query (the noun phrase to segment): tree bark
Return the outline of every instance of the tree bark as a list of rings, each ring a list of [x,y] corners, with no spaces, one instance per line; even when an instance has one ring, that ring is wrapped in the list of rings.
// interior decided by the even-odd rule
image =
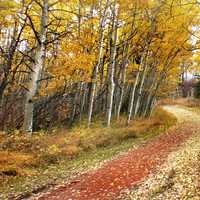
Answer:
[[[136,79],[131,92],[129,104],[128,109],[128,117],[127,122],[128,126],[130,122],[132,116],[133,110],[134,101],[136,96],[136,90],[139,83],[140,75],[141,75],[141,71],[144,66],[146,54],[146,46],[145,49],[142,55],[141,61],[136,77]]]
[[[119,101],[117,109],[117,119],[119,119],[122,105],[123,101],[125,86],[126,78],[126,74],[128,62],[128,52],[129,46],[126,42],[125,46],[126,44],[125,51],[125,58],[122,68],[123,66],[122,73],[122,81],[120,91],[121,89],[120,94]]]
[[[48,16],[48,12],[49,4],[48,0],[43,0],[43,5],[41,19],[41,25],[39,37],[40,41],[37,48],[35,58],[35,64],[33,67],[33,71],[31,75],[31,78],[29,86],[29,90],[27,93],[25,106],[24,121],[24,131],[28,133],[32,134],[33,130],[33,124],[34,104],[34,98],[38,90],[38,82],[41,76],[42,71],[45,60],[46,45],[45,45],[47,38],[47,34]]]
[[[106,3],[106,5],[102,14],[100,21],[100,25],[99,34],[100,34],[99,39],[99,44],[98,48],[99,50],[97,64],[96,64],[93,72],[92,79],[90,95],[89,105],[88,116],[88,128],[91,124],[92,116],[93,111],[94,103],[96,88],[97,84],[96,84],[99,68],[102,62],[103,51],[104,35],[104,29],[106,17],[107,8],[108,6],[109,0],[107,0]]]
[[[139,101],[141,101],[142,93],[143,88],[145,79],[146,77],[148,66],[147,60],[145,60],[144,66],[144,70],[142,75],[142,79],[138,90],[138,98],[137,98],[134,112],[134,116],[135,118],[138,112],[139,107],[141,102]],[[148,59],[148,54],[147,57]]]
[[[117,24],[118,22],[116,18],[117,16],[115,5],[115,3],[114,2],[113,9],[113,20],[112,29],[110,33],[111,47],[111,55],[110,62],[108,68],[108,91],[107,108],[107,126],[110,127],[112,114],[113,104],[113,99],[115,86],[114,79],[115,68],[116,60],[115,61],[116,57],[117,43],[118,31]]]

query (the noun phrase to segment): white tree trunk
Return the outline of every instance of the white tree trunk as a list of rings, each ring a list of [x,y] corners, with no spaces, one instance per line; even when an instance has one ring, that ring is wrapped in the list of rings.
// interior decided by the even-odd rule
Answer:
[[[38,45],[35,56],[35,64],[33,67],[33,71],[31,75],[31,79],[29,85],[29,90],[27,93],[25,106],[24,121],[24,130],[28,133],[32,134],[33,130],[33,123],[34,103],[34,98],[37,92],[38,88],[38,82],[41,77],[42,70],[45,60],[45,54],[46,48],[45,43],[47,39],[46,33],[47,34],[48,14],[48,9],[49,5],[48,0],[43,0],[43,6],[41,20],[41,27],[39,36],[40,42]]]
[[[145,79],[147,74],[148,64],[145,60],[145,64],[143,73],[142,78],[138,92],[138,98],[137,98],[134,112],[134,116],[135,118],[137,114],[139,109],[141,98],[143,88]]]
[[[98,75],[99,68],[102,62],[103,53],[104,35],[104,29],[106,18],[106,14],[109,1],[110,0],[107,0],[106,3],[106,5],[102,14],[100,21],[100,25],[99,34],[100,34],[99,41],[99,45],[98,50],[99,48],[98,59],[97,64],[95,66],[92,79],[92,83],[90,97],[89,103],[88,118],[88,126],[92,125],[91,124],[93,109],[95,96],[96,88],[97,75]]]
[[[111,45],[111,56],[110,63],[108,67],[108,91],[107,108],[107,126],[109,127],[111,123],[112,112],[113,106],[113,99],[115,86],[114,79],[115,68],[116,60],[115,62],[116,57],[117,43],[118,31],[118,27],[117,27],[118,22],[116,18],[116,10],[115,5],[114,3],[113,13],[114,17],[113,18],[113,23],[111,33],[111,38],[110,38],[113,42]],[[114,33],[114,38],[113,36]]]
[[[135,98],[136,87],[137,87],[139,81],[140,71],[140,67],[139,67],[136,78],[133,88],[132,88],[130,100],[128,110],[128,115],[127,124],[129,124],[131,119],[133,110],[133,106]]]
[[[126,74],[128,62],[128,49],[129,47],[126,43],[126,47],[125,51],[126,49],[125,55],[126,53],[125,58],[124,65],[122,71],[122,82],[120,96],[118,105],[117,110],[117,119],[119,119],[122,105],[124,94],[125,86],[126,78]]]
[[[149,89],[147,99],[145,103],[144,113],[143,111],[142,116],[145,117],[148,115],[148,111],[150,107],[150,101],[152,96],[153,90],[155,86],[156,82],[156,74],[155,77],[153,79],[151,87]]]
[[[141,71],[143,68],[145,64],[145,59],[147,51],[147,47],[146,46],[142,55],[141,62],[137,73],[135,82],[132,90],[129,104],[128,111],[128,115],[127,124],[129,124],[132,116],[133,110],[134,101],[136,96],[136,90],[138,83],[139,85],[139,80],[141,72]]]

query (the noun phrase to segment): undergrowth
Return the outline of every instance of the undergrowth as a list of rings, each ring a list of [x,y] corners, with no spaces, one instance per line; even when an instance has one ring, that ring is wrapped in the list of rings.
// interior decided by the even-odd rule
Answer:
[[[200,107],[200,99],[193,98],[189,97],[191,98],[181,98],[173,99],[169,98],[163,99],[159,101],[159,105],[176,105],[189,107],[191,108]]]
[[[0,198],[5,199],[11,194],[14,200],[16,194],[28,193],[52,181],[58,183],[65,178],[79,171],[84,171],[97,164],[131,148],[157,135],[162,132],[167,128],[175,124],[177,118],[160,108],[157,108],[150,119],[138,119],[133,121],[129,127],[125,126],[126,122],[126,118],[122,116],[119,120],[115,120],[111,128],[105,128],[99,118],[92,124],[91,128],[87,128],[86,124],[78,124],[69,130],[62,128],[52,130],[51,133],[47,134],[43,131],[36,133],[31,137],[23,134],[19,131],[15,131],[9,134],[4,133],[0,134],[0,194],[3,194]]]

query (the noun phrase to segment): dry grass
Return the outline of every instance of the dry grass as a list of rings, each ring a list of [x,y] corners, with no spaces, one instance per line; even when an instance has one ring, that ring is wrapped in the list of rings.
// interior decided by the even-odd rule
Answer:
[[[21,175],[19,176],[27,175],[26,166],[26,165],[31,163],[33,159],[33,157],[32,155],[22,154],[24,153],[12,152],[10,153],[5,151],[1,151],[3,152],[0,152],[0,177],[3,176],[12,176]]]
[[[180,105],[188,107],[200,107],[200,99],[188,98],[180,98],[176,99],[164,99],[159,101],[158,104],[161,105]]]
[[[32,175],[32,173],[37,173],[37,169],[45,168],[47,166],[58,163],[64,159],[72,160],[82,153],[85,152],[90,152],[103,147],[110,147],[121,144],[124,141],[129,139],[151,137],[159,132],[160,129],[166,128],[174,124],[176,120],[173,116],[160,108],[154,112],[152,117],[148,119],[138,119],[132,122],[130,126],[125,126],[126,118],[122,116],[119,121],[113,121],[113,124],[111,128],[105,128],[101,122],[101,120],[95,122],[90,129],[83,124],[78,124],[70,130],[62,129],[56,129],[47,135],[44,132],[36,133],[31,137],[23,134],[18,131],[8,134],[4,133],[0,133],[0,180],[10,179],[9,177],[17,176]]]

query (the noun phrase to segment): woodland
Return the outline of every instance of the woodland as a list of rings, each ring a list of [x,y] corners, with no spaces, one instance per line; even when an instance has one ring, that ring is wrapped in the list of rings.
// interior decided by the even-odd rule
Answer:
[[[127,151],[132,145],[149,139],[159,134],[176,123],[177,119],[173,115],[162,108],[161,102],[165,100],[171,105],[176,98],[185,97],[184,93],[189,79],[191,84],[190,96],[199,98],[200,31],[199,24],[200,1],[196,0],[0,0],[0,183],[0,199],[8,199],[8,194],[13,193],[12,200],[23,194],[32,191],[35,186],[40,188],[49,183],[51,176],[59,176],[58,181],[74,173],[74,169],[80,170],[82,166],[94,165],[94,163],[109,159],[121,151]],[[192,100],[188,103],[183,100],[184,104],[200,107],[198,100]],[[44,178],[46,172],[50,179]],[[14,182],[17,186],[12,188]],[[93,156],[90,152],[96,152]],[[89,160],[93,163],[88,165]],[[37,177],[41,177],[39,181]]]
[[[81,120],[87,118],[88,126],[92,123],[93,116],[100,113],[105,116],[105,126],[110,126],[112,117],[118,118],[122,114],[127,114],[127,125],[132,118],[149,116],[154,106],[156,99],[174,90],[180,82],[181,74],[192,65],[198,65],[198,52],[194,53],[198,46],[198,21],[199,3],[195,1],[148,1],[144,0],[132,1],[77,1],[51,0],[41,1],[37,0],[27,1],[11,1],[1,0],[0,4],[1,12],[1,45],[0,50],[1,62],[0,91],[1,111],[0,116],[1,120],[0,129],[23,128],[25,132],[30,133],[39,129],[52,127],[58,123],[73,123],[77,118]]]

